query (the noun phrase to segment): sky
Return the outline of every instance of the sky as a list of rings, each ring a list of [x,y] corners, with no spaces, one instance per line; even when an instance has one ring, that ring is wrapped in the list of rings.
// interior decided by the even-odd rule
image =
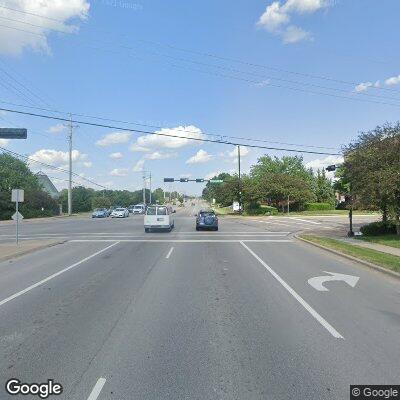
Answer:
[[[0,5],[0,107],[68,119],[71,112],[76,123],[73,130],[73,164],[75,173],[107,188],[135,190],[142,187],[143,170],[151,172],[153,187],[171,188],[187,194],[200,194],[204,185],[195,183],[164,185],[163,177],[209,178],[220,172],[237,173],[237,151],[235,146],[204,142],[206,138],[264,146],[324,152],[333,154],[306,154],[242,147],[242,170],[247,173],[260,156],[303,155],[307,166],[318,169],[341,161],[340,148],[356,138],[359,132],[369,130],[386,122],[397,122],[400,104],[399,25],[400,2],[396,0],[253,0],[187,2],[158,0],[3,0]],[[68,129],[65,122],[0,111],[0,125],[4,127],[24,127],[28,129],[28,140],[0,140],[0,146],[30,157],[32,169],[45,171],[59,188],[66,187],[67,173],[48,169],[33,162],[40,161],[65,169],[68,165]],[[95,185],[75,175],[74,184]],[[149,134],[154,132],[179,136],[174,138]],[[225,138],[229,136],[260,140],[264,142]],[[84,121],[113,127],[86,126]]]

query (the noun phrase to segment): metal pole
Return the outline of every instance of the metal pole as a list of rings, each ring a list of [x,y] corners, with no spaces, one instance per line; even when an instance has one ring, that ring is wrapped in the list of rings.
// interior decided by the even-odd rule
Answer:
[[[150,179],[149,183],[150,189],[150,197],[149,204],[152,204],[152,176],[150,171],[149,173]]]
[[[241,181],[241,160],[240,147],[238,144],[238,175],[239,183],[238,181],[239,197],[239,213],[242,213],[242,200]]]
[[[69,129],[70,127],[69,134],[69,173],[68,194],[68,215],[71,216],[72,214],[72,141],[73,129],[72,118],[72,114],[70,114],[70,122]]]
[[[16,243],[18,246],[19,242],[19,191],[17,191],[16,208]]]
[[[146,192],[145,179],[145,174],[143,171],[143,204],[146,205],[146,197],[145,190]]]

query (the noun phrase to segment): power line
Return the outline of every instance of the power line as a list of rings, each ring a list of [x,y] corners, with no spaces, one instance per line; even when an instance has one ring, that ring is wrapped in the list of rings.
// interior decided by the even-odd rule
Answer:
[[[10,154],[17,157],[22,158],[30,162],[36,163],[51,169],[60,171],[61,172],[65,173],[69,173],[69,171],[59,167],[46,163],[36,160],[31,157],[26,156],[22,154],[9,150],[3,147],[0,147],[2,151]],[[108,189],[108,188],[91,180],[91,179],[83,177],[77,173],[73,173],[73,175],[94,185],[100,187],[104,189]]]
[[[140,126],[157,129],[161,130],[166,128],[161,126],[129,121],[119,120],[79,113],[69,112],[39,107],[30,106],[26,105],[3,101],[0,100],[0,103],[7,104],[14,106],[21,107],[43,111],[67,115],[72,114],[73,116],[93,119],[103,121],[107,121],[115,123],[120,123],[124,124]],[[333,147],[310,145],[272,141],[261,139],[241,137],[237,136],[225,135],[207,132],[201,132],[201,134],[207,136],[215,138],[235,139],[240,140],[244,140],[252,142],[269,143],[284,145],[301,147],[308,148],[314,148],[336,150],[340,149]],[[200,132],[187,129],[178,128],[174,128],[174,130],[181,132],[198,134]]]
[[[202,138],[197,138],[185,136],[181,136],[158,132],[154,132],[134,129],[111,125],[102,124],[78,120],[76,120],[59,117],[16,110],[12,109],[0,108],[0,110],[9,112],[41,118],[61,121],[75,123],[85,125],[130,132],[174,138],[185,139],[195,141],[229,145],[238,146],[238,145],[247,147],[279,151],[283,151],[300,153],[326,155],[342,155],[339,153],[335,153],[321,152],[297,149],[292,149],[272,147],[240,143],[222,140],[217,140]]]

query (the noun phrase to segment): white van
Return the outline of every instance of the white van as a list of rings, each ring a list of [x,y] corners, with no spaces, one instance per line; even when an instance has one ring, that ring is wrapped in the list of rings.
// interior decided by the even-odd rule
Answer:
[[[154,229],[161,229],[165,230],[170,231],[174,228],[174,215],[175,211],[173,210],[171,206],[157,205],[152,205],[147,207],[144,219],[144,224],[145,232],[147,233]]]

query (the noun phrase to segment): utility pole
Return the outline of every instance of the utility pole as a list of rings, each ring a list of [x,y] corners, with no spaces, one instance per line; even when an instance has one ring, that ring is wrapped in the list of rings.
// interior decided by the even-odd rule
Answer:
[[[68,215],[71,216],[72,214],[72,143],[73,129],[72,118],[72,114],[70,114],[69,135],[68,140],[69,138],[69,172],[68,193]]]
[[[239,212],[241,215],[242,211],[242,194],[241,175],[241,158],[240,149],[240,145],[238,145],[238,175],[239,183],[238,181],[239,197]]]
[[[145,175],[145,171],[143,171],[143,204],[146,205],[146,179],[145,181],[146,176]]]
[[[152,176],[150,171],[149,174],[149,179],[150,193],[149,204],[152,204]]]

